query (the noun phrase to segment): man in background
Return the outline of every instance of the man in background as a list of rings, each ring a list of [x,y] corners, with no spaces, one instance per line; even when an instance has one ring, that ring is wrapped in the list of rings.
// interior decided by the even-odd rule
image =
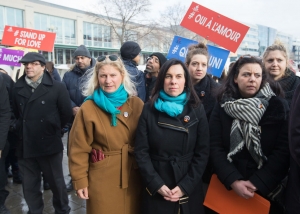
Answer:
[[[41,54],[34,52],[28,52],[19,62],[24,65],[24,74],[15,84],[13,91],[13,107],[16,118],[18,120],[19,140],[16,151],[19,161],[19,167],[23,181],[22,185],[23,189],[24,197],[29,208],[29,213],[43,213],[44,204],[41,189],[41,171],[49,184],[53,195],[53,206],[56,213],[70,213],[70,208],[64,178],[62,165],[63,151],[63,146],[61,138],[61,129],[70,119],[72,115],[72,111],[69,96],[64,84],[53,80],[51,76],[46,70],[45,66],[46,62],[45,58]]]
[[[80,107],[84,101],[85,97],[82,94],[83,87],[82,83],[86,81],[88,81],[84,78],[89,78],[93,70],[96,63],[95,59],[91,57],[91,55],[89,51],[84,45],[80,45],[75,51],[73,54],[74,60],[75,58],[75,63],[73,66],[69,71],[64,74],[63,81],[67,88],[71,102],[72,109],[73,113],[73,118],[69,121],[68,126],[66,129],[70,130],[72,126],[73,121]],[[72,180],[70,180],[70,181],[67,185],[67,191],[70,192],[73,190]]]
[[[146,103],[151,97],[152,91],[155,85],[157,76],[158,76],[158,73],[163,64],[167,61],[166,57],[161,53],[157,52],[155,52],[151,54],[147,60],[146,68],[145,72],[146,88]]]
[[[140,59],[140,55],[141,49],[138,43],[131,41],[127,41],[121,46],[120,51],[121,56],[126,69],[130,75],[131,81],[134,82],[136,89],[138,94],[137,95],[141,100],[145,102],[146,94],[145,82],[144,75],[142,71],[138,70],[137,66],[139,63]]]

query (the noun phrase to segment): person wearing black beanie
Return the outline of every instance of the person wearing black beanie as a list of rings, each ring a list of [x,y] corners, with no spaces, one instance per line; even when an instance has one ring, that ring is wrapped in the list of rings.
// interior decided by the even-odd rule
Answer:
[[[144,101],[145,101],[146,97],[146,91],[144,75],[142,71],[138,70],[137,66],[139,63],[140,59],[140,55],[141,49],[138,43],[131,41],[127,41],[121,46],[120,50],[120,54],[121,56],[126,69],[128,72],[132,82],[134,81],[137,92],[137,96]]]
[[[145,72],[146,90],[146,102],[151,98],[151,94],[156,82],[156,79],[158,75],[159,70],[162,66],[167,60],[165,56],[161,53],[159,52],[155,52],[151,54],[147,60],[146,68]]]
[[[72,55],[76,63],[71,67],[70,71],[69,71],[64,74],[62,82],[66,85],[70,98],[73,112],[73,116],[71,120],[65,128],[64,126],[64,130],[70,130],[72,126],[73,121],[80,107],[84,101],[85,97],[82,93],[83,88],[82,84],[93,71],[95,64],[96,66],[96,61],[91,55],[89,51],[85,45],[79,45]],[[70,180],[67,184],[67,191],[69,192],[73,190],[72,181]]]

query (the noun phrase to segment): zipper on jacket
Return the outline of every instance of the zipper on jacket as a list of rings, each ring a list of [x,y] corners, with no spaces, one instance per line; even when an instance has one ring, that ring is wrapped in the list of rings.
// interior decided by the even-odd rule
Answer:
[[[163,126],[167,126],[174,130],[183,131],[188,133],[188,129],[182,127],[176,126],[170,124],[158,122],[158,124],[162,125]]]

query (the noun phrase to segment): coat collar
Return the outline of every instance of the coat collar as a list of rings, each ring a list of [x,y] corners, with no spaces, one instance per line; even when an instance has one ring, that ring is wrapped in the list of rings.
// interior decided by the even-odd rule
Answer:
[[[50,90],[46,87],[53,85],[53,80],[49,73],[46,71],[44,71],[44,75],[42,81],[38,87],[36,88],[34,93],[32,94],[30,90],[28,90],[28,84],[26,83],[25,76],[27,74],[23,73],[25,74],[16,82],[15,87],[18,88],[22,88],[18,91],[18,95],[20,95],[26,98],[29,98],[28,103],[36,99],[49,91]]]

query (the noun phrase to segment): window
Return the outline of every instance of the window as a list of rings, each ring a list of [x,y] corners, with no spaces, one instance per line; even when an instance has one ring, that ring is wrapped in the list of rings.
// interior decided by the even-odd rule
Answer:
[[[86,46],[99,47],[110,47],[112,46],[111,41],[111,31],[109,26],[102,25],[84,22],[83,25],[83,35],[84,43]]]
[[[58,44],[67,44],[74,45],[76,44],[75,35],[75,22],[74,20],[58,17],[42,14],[38,13],[34,13],[34,24],[35,29],[44,31],[55,32],[56,34],[56,38],[55,43]]]
[[[22,10],[13,8],[0,6],[0,32],[3,32],[5,25],[15,26],[20,27],[24,27],[23,20],[23,12]]]

